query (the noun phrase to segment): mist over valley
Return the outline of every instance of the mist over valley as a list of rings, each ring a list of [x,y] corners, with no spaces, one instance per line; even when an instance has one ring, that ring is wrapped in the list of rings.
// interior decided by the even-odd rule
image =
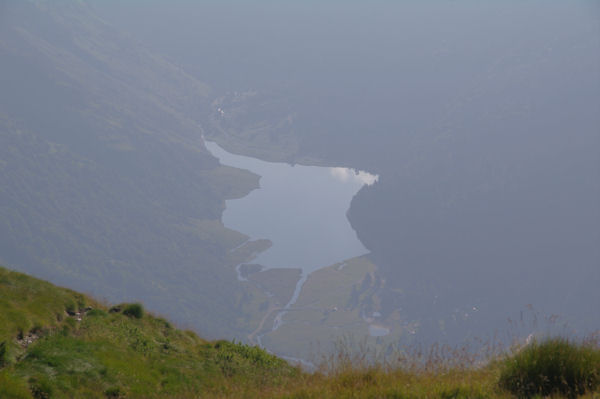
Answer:
[[[7,1],[0,4],[0,264],[114,302],[135,300],[210,339],[222,338],[260,345],[277,354],[303,360],[333,349],[339,338],[351,336],[379,349],[393,344],[447,342],[452,344],[501,334],[542,334],[554,331],[580,336],[600,330],[600,7],[594,2],[513,1],[485,3],[467,1],[397,2],[217,2]]]

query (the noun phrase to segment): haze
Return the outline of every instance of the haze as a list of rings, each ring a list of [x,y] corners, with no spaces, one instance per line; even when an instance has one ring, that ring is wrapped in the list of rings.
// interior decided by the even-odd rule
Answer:
[[[0,259],[8,266],[113,300],[136,299],[198,330],[201,335],[257,342],[282,355],[306,358],[310,341],[333,342],[337,334],[371,334],[374,346],[407,340],[459,342],[515,328],[508,319],[519,321],[518,334],[545,330],[525,317],[561,320],[553,326],[579,336],[600,329],[600,5],[594,1],[382,1],[366,2],[116,1],[92,0],[83,2],[9,1],[0,4],[0,235]],[[302,277],[292,270],[249,268],[240,280],[235,268],[267,250],[253,233],[222,222],[231,201],[260,200],[259,171],[223,167],[205,148],[203,136],[233,153],[265,162],[326,168],[342,178],[352,169],[366,172],[351,193],[337,204],[357,245],[314,266],[300,293],[295,290]],[[276,216],[280,226],[305,217],[299,212],[281,216],[294,200],[270,198],[271,217],[246,201],[248,225],[262,226]],[[306,310],[277,316],[289,329],[262,325],[266,309],[288,304],[295,291],[295,303]],[[295,265],[299,256],[290,251],[277,254]],[[327,251],[327,240],[317,240],[313,252]],[[322,316],[335,308],[341,316],[335,322]],[[301,201],[308,215],[320,205]]]

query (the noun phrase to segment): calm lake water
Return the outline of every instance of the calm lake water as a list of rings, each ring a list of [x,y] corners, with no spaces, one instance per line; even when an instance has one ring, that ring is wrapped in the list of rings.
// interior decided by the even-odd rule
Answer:
[[[239,231],[255,239],[268,239],[273,243],[272,247],[259,255],[253,262],[268,268],[302,268],[304,276],[313,271],[356,256],[364,255],[368,251],[358,239],[346,216],[353,196],[365,185],[375,184],[378,177],[362,171],[358,172],[352,169],[294,165],[262,161],[254,158],[229,153],[214,143],[206,142],[207,148],[222,164],[248,170],[260,176],[260,187],[241,199],[227,200],[222,222],[226,227]]]

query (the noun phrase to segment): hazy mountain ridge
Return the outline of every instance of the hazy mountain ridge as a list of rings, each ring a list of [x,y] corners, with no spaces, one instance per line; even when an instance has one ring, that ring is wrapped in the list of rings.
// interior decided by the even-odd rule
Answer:
[[[577,318],[576,328],[597,328],[600,222],[600,186],[598,180],[600,49],[598,25],[588,13],[595,6],[540,3],[479,5],[456,2],[418,5],[407,1],[396,14],[379,4],[362,11],[357,3],[341,10],[329,4],[297,7],[275,6],[266,11],[267,21],[276,25],[281,41],[259,22],[265,10],[252,6],[213,5],[206,14],[201,6],[181,18],[184,7],[164,5],[177,19],[164,18],[159,8],[146,14],[138,5],[101,2],[111,14],[111,7],[131,8],[133,14],[117,12],[121,28],[138,27],[148,38],[180,51],[177,61],[197,73],[194,78],[144,46],[97,18],[88,2],[12,1],[0,3],[0,146],[0,224],[4,261],[15,268],[115,299],[143,299],[149,306],[193,325],[209,337],[245,337],[256,328],[271,299],[254,285],[236,281],[235,266],[248,260],[252,243],[233,253],[248,237],[224,228],[219,221],[225,198],[238,198],[257,186],[257,176],[222,166],[202,148],[201,132],[238,152],[271,160],[357,168],[381,175],[378,183],[359,192],[347,214],[385,286],[375,297],[385,323],[400,320],[434,337],[461,339],[469,332],[488,335],[531,302],[544,311]],[[214,81],[244,81],[238,92],[211,92],[197,78],[226,70]],[[313,26],[305,47],[292,45],[305,26]],[[163,30],[144,25],[153,13]],[[280,67],[275,83],[265,84],[265,78]],[[257,64],[258,72],[246,71],[244,62]],[[349,297],[352,285],[339,290]],[[221,17],[233,26],[220,26]]]
[[[232,262],[244,261],[230,257],[229,250],[247,240],[242,234],[225,229],[219,221],[225,199],[240,197],[257,186],[257,177],[247,172],[222,166],[204,149],[199,122],[191,116],[202,113],[207,103],[207,87],[163,59],[150,53],[94,16],[85,4],[72,2],[6,2],[0,29],[0,85],[3,89],[0,95],[0,148],[3,172],[0,176],[2,231],[3,260],[14,267],[57,282],[114,299],[142,298],[155,309],[167,312],[177,309],[177,319],[192,323],[208,336],[232,337],[254,328],[240,323],[239,297],[222,298],[216,293],[235,292],[241,296],[252,295],[252,289],[239,288]],[[178,301],[164,300],[173,294],[177,292]]]

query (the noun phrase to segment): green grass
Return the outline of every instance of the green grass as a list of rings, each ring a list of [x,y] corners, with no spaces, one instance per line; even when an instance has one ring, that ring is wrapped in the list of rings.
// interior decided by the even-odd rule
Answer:
[[[229,396],[250,390],[257,390],[266,385],[276,385],[280,380],[294,377],[299,371],[280,359],[258,348],[225,341],[209,342],[198,337],[195,333],[174,328],[168,321],[144,312],[141,304],[123,304],[115,307],[123,310],[110,312],[108,307],[82,295],[27,276],[0,268],[0,339],[3,363],[0,367],[0,398],[53,398],[84,397],[89,398],[124,397],[148,398],[167,397],[182,398],[204,396]],[[86,307],[94,308],[85,312]]]
[[[126,306],[123,310],[123,314],[127,316],[133,317],[138,319],[142,318],[144,313],[144,309],[142,305],[138,303],[133,303],[135,304],[130,304]]]
[[[590,344],[580,344],[561,338],[554,338],[539,342],[535,341],[521,351],[505,361],[500,378],[500,386],[520,397],[530,397],[536,395],[546,396],[554,394],[573,397],[597,390],[600,384],[600,349]]]
[[[140,304],[125,304],[109,307],[83,295],[0,267],[0,398],[222,398],[453,398],[508,398],[515,394],[526,397],[536,394],[572,395],[583,391],[549,390],[515,391],[510,388],[511,375],[522,376],[531,364],[551,366],[552,362],[564,354],[569,361],[560,363],[580,371],[596,370],[596,374],[584,374],[585,396],[592,398],[599,394],[597,383],[599,361],[597,344],[579,344],[567,343],[570,349],[563,349],[564,340],[553,341],[548,356],[530,355],[547,346],[535,343],[510,356],[479,365],[464,351],[453,351],[450,358],[443,358],[434,350],[427,352],[425,359],[417,353],[401,356],[395,364],[373,363],[342,349],[315,373],[304,372],[259,348],[229,341],[208,342],[192,332],[179,330],[164,319],[145,312]]]

